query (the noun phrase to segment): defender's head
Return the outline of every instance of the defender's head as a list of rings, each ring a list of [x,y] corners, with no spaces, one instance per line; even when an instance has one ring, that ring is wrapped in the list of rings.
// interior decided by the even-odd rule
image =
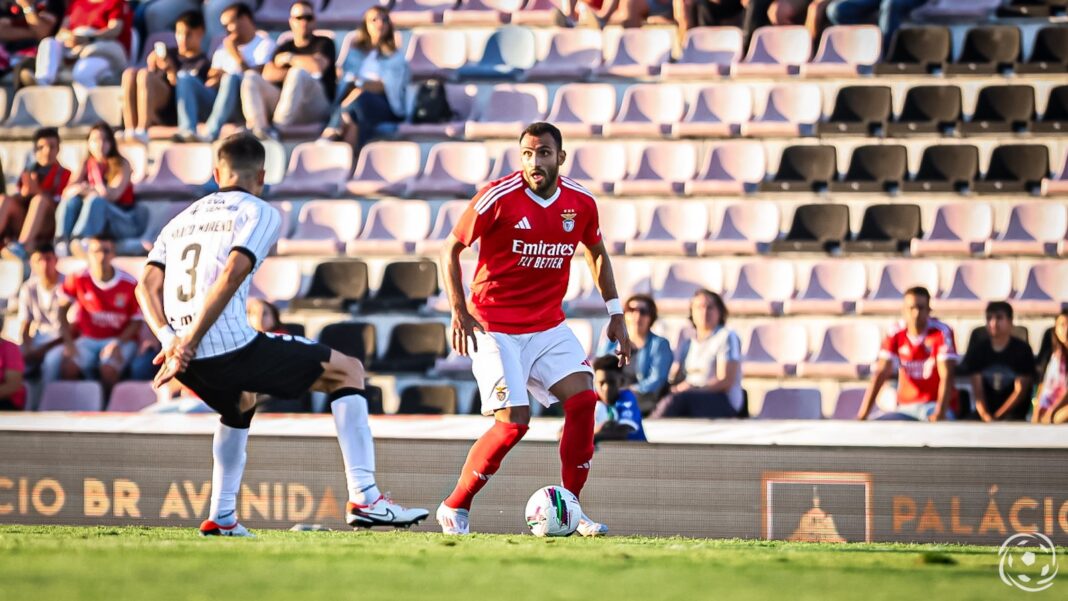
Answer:
[[[562,135],[558,128],[547,122],[537,122],[528,126],[520,136],[520,157],[524,179],[531,190],[546,199],[556,192],[559,170],[566,157],[566,153],[562,148]]]
[[[220,188],[233,187],[240,187],[257,196],[262,194],[265,175],[265,150],[261,142],[249,133],[234,134],[225,139],[217,151],[214,175]]]

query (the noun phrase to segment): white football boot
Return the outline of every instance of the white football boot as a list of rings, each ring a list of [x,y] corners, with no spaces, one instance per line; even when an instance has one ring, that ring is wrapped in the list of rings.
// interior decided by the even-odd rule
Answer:
[[[346,519],[348,524],[354,528],[360,527],[369,528],[376,526],[391,526],[399,528],[407,528],[420,522],[428,517],[428,510],[421,508],[406,508],[396,503],[386,495],[380,495],[378,499],[369,505],[361,505],[351,502],[347,503]]]
[[[223,526],[209,519],[201,523],[200,530],[201,536],[220,536],[243,537],[255,537],[255,535],[238,522],[228,526]]]
[[[442,529],[443,534],[454,535],[465,535],[469,534],[469,511],[465,509],[453,509],[448,507],[443,503],[439,505],[436,514],[436,518]]]
[[[588,537],[593,537],[606,535],[608,531],[608,527],[604,524],[596,522],[590,519],[583,511],[580,516],[579,523],[576,530],[581,536]]]

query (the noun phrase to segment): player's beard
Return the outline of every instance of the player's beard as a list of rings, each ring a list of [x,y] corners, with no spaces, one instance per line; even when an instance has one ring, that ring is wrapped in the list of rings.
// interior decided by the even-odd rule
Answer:
[[[529,187],[537,194],[544,197],[545,195],[555,182],[557,178],[557,170],[547,170],[540,168],[536,168],[523,174]],[[534,178],[535,174],[541,177],[540,183]]]

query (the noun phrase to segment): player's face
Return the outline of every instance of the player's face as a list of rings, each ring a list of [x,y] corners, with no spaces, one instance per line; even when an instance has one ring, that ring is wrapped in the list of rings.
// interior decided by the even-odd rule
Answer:
[[[922,296],[909,294],[904,296],[903,317],[907,324],[911,325],[915,331],[919,331],[925,328],[930,314],[930,308],[929,299]]]
[[[649,332],[651,325],[651,309],[646,302],[638,300],[633,300],[625,307],[624,317],[630,332],[639,334],[643,337]]]
[[[986,328],[989,334],[993,338],[1000,338],[1004,336],[1010,335],[1013,326],[1012,322],[1007,315],[1001,312],[995,312],[987,315]]]
[[[41,165],[52,165],[57,161],[59,149],[59,140],[55,138],[43,138],[38,140],[35,144],[34,154],[36,162]]]
[[[87,143],[87,147],[90,154],[99,160],[103,160],[111,149],[108,141],[102,132],[98,130],[94,130],[90,132]]]
[[[205,30],[202,28],[191,28],[183,23],[177,23],[175,27],[175,35],[178,48],[182,54],[190,54],[197,51],[201,48]]]
[[[109,266],[115,253],[114,245],[111,241],[94,240],[89,241],[87,252],[89,263],[97,268]]]
[[[555,191],[559,169],[563,162],[565,154],[562,150],[556,147],[556,143],[550,135],[546,134],[535,136],[528,134],[523,137],[520,147],[520,155],[524,178],[529,187],[538,195],[544,197],[551,196]]]
[[[1061,344],[1068,345],[1068,317],[1062,316],[1058,316],[1055,321],[1054,332],[1055,335],[1061,343]]]
[[[30,263],[31,273],[40,278],[44,278],[53,279],[56,273],[57,256],[53,253],[38,252],[31,255]]]
[[[595,389],[600,399],[605,402],[613,402],[618,397],[620,382],[619,374],[603,370],[596,370],[594,378]]]

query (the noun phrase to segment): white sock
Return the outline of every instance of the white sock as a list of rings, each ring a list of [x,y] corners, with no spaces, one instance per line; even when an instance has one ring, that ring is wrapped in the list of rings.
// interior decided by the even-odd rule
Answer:
[[[233,428],[220,423],[213,438],[213,459],[214,459],[209,519],[220,525],[228,526],[236,522],[236,502],[246,461],[246,446],[249,430]]]
[[[363,505],[372,503],[378,499],[380,492],[375,483],[375,467],[374,444],[368,421],[368,408],[366,399],[359,395],[353,394],[333,400],[331,407],[337,430],[338,439],[344,462],[350,502]]]

